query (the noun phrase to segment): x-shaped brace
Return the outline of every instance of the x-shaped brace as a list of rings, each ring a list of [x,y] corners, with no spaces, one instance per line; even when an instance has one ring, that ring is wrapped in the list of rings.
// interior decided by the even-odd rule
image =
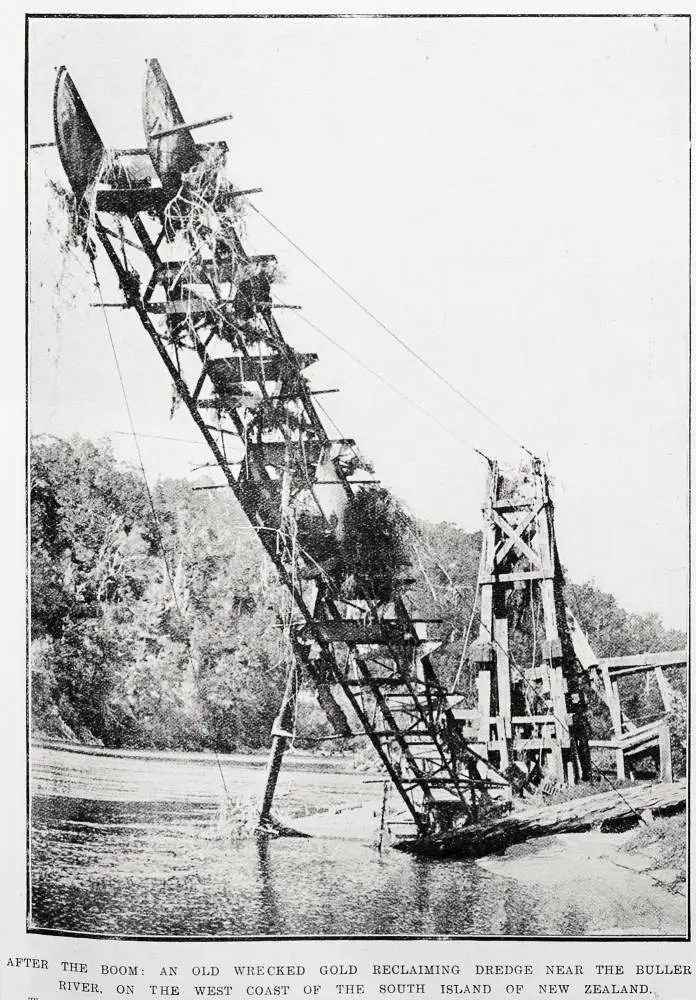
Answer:
[[[541,557],[521,538],[524,532],[542,510],[544,505],[542,501],[527,514],[515,529],[496,511],[492,510],[493,520],[508,537],[494,556],[494,564],[499,564],[511,550],[514,546],[520,553],[525,555],[529,558],[532,565],[541,568]]]

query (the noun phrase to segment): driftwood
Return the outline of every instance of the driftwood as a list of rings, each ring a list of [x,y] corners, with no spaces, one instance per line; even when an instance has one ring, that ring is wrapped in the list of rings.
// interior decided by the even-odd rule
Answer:
[[[678,811],[686,802],[686,780],[673,783],[659,783],[643,784],[547,806],[517,810],[502,818],[485,823],[477,823],[428,837],[403,839],[392,845],[397,849],[424,856],[439,857],[480,857],[501,851],[513,844],[530,838],[554,834],[583,831],[600,827],[607,822],[638,821],[641,813],[648,809],[655,815]]]

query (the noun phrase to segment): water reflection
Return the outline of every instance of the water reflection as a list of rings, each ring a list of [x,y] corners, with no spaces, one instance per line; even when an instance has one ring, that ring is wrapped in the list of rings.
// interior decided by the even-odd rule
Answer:
[[[270,837],[263,835],[258,835],[255,837],[257,853],[260,908],[264,916],[264,935],[271,935],[277,932],[280,925],[276,895],[273,886],[273,877],[271,869],[271,853],[269,849]]]

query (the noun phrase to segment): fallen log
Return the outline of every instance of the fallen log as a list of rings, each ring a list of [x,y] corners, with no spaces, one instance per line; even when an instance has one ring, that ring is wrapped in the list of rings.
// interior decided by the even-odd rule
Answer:
[[[655,815],[677,811],[685,805],[687,791],[686,780],[672,783],[656,783],[644,784],[541,807],[518,809],[499,819],[473,824],[430,836],[415,838],[405,838],[392,844],[396,849],[423,856],[442,857],[475,858],[502,851],[510,845],[535,837],[571,832],[581,832],[610,823],[633,820],[638,824],[641,813],[649,809]]]

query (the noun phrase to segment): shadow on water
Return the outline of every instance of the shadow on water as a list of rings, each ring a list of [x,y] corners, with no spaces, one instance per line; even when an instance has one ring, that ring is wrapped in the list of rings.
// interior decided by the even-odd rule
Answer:
[[[270,847],[271,838],[262,835],[256,837],[256,841],[260,906],[262,912],[265,918],[265,925],[262,934],[269,936],[279,933],[280,922],[274,884],[274,879],[272,869],[272,851]]]
[[[601,920],[605,926],[635,926],[635,911],[650,906],[650,899],[640,900],[632,890],[627,901],[612,894],[600,874],[554,880],[547,878],[520,880],[494,873],[471,861],[421,859],[388,849],[380,855],[371,844],[345,840],[281,838],[221,839],[216,832],[217,809],[211,804],[100,802],[60,798],[44,798],[34,801],[32,835],[32,921],[33,927],[122,936],[218,937],[451,935],[456,936],[580,936],[591,933]],[[539,871],[548,873],[549,864],[539,859]]]

